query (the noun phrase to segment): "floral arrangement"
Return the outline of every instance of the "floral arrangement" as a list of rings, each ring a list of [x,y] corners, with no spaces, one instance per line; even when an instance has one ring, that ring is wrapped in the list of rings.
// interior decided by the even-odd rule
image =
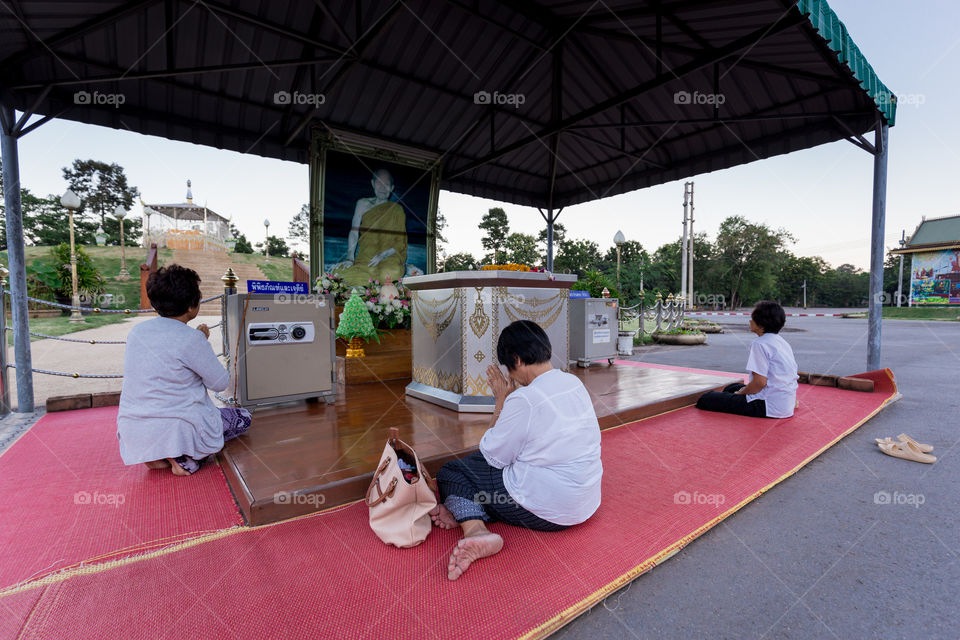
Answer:
[[[497,265],[488,265],[481,267],[481,270],[492,270],[509,271],[528,272],[532,270],[529,266],[520,264],[510,263],[511,264]]]
[[[347,285],[339,274],[327,273],[317,278],[316,289],[319,293],[335,295],[335,306],[344,306],[353,292],[357,292],[369,311],[374,323],[378,329],[410,328],[411,305],[409,292],[398,279],[388,283],[382,283],[378,280],[370,279],[365,287]]]
[[[345,306],[346,302],[351,297],[352,288],[345,283],[341,275],[329,273],[325,273],[316,279],[315,286],[315,291],[324,294],[333,294],[335,298],[335,306]]]

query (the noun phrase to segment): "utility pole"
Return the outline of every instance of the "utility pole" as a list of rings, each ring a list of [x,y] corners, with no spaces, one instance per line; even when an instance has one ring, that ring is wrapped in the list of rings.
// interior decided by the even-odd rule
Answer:
[[[807,284],[806,279],[804,279],[802,287],[803,291],[803,307],[806,311],[807,307]]]
[[[689,240],[688,259],[689,261],[688,274],[689,281],[687,289],[688,298],[687,299],[687,307],[692,309],[694,305],[694,278],[693,274],[694,256],[694,181],[689,183]]]
[[[687,274],[687,241],[688,219],[688,194],[687,185],[690,183],[684,183],[683,218],[683,228],[681,244],[681,280],[680,295],[683,300],[686,300]]]
[[[897,295],[897,306],[898,308],[902,306],[902,288],[903,270],[904,258],[903,253],[900,253],[899,258],[899,271]],[[905,230],[902,230],[901,240],[899,242],[901,250],[904,248],[906,243],[905,238]]]

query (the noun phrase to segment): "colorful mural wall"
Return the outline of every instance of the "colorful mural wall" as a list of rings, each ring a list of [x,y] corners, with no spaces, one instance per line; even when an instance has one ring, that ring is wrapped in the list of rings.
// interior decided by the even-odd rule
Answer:
[[[912,265],[910,295],[912,305],[933,305],[960,304],[960,249],[945,250],[917,253],[912,254]]]

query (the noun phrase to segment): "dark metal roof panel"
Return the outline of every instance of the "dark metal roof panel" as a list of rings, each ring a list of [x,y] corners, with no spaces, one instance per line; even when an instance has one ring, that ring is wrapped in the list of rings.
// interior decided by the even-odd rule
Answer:
[[[835,15],[822,0],[801,0],[800,11],[787,0],[706,0],[513,3],[495,0],[330,1],[323,5],[287,0],[252,0],[162,3],[149,0],[56,3],[22,0],[0,18],[0,82],[4,98],[22,110],[37,104],[37,113],[305,163],[309,127],[352,132],[430,151],[443,158],[444,188],[524,204],[547,206],[554,177],[553,204],[562,206],[722,168],[867,132],[880,116],[892,123],[894,103]],[[522,103],[478,104],[478,95],[522,95]],[[717,91],[724,99],[718,110],[702,98]],[[323,104],[296,99],[322,93]],[[121,94],[122,104],[103,102],[102,97]]]

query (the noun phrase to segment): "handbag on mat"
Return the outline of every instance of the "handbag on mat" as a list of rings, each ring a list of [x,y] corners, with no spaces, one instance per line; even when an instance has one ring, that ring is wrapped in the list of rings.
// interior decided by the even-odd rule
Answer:
[[[384,543],[401,548],[413,547],[423,542],[431,531],[432,522],[429,514],[437,505],[435,480],[429,476],[414,450],[398,438],[398,430],[393,427],[366,495],[366,503],[369,509],[369,520],[371,528]]]

